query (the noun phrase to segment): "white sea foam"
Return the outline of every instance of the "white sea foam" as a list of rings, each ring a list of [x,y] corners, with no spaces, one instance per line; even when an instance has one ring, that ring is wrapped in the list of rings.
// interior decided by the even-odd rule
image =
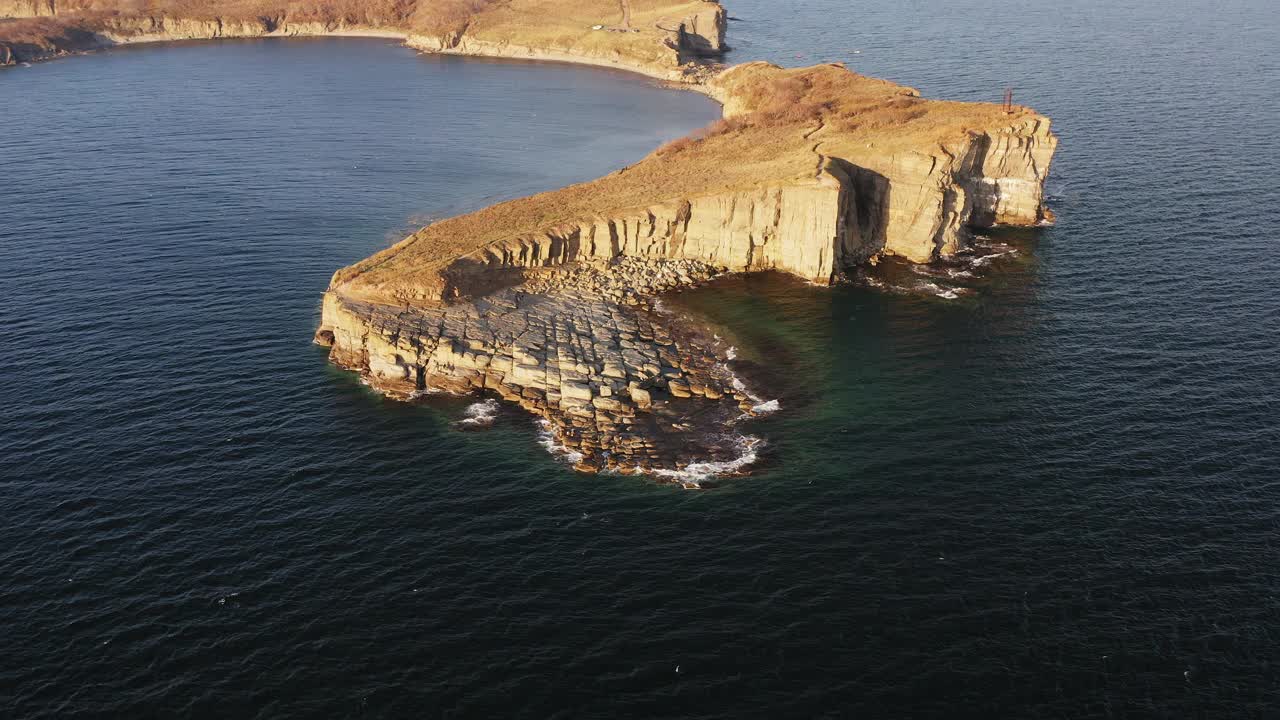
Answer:
[[[890,283],[868,275],[864,275],[862,279],[865,284],[869,287],[886,292],[902,294],[909,294],[914,291],[910,288]]]
[[[781,408],[780,401],[775,399],[759,403],[752,407],[752,412],[758,415],[772,413],[777,411]]]
[[[1003,251],[972,258],[969,263],[972,268],[983,267],[990,263],[993,260],[997,258],[1012,255],[1016,255],[1016,250],[1011,249]]]
[[[782,407],[777,399],[766,401],[750,391],[742,380],[727,367],[722,365],[729,374],[731,384],[737,394],[746,398],[753,403],[750,413],[742,413],[728,424],[760,415],[775,412]]]
[[[737,360],[737,352],[735,346],[729,346],[726,351],[726,356],[728,360]]]
[[[653,474],[679,483],[684,487],[690,489],[700,489],[702,481],[712,477],[735,473],[752,464],[758,459],[757,450],[763,442],[759,438],[751,436],[741,436],[736,440],[742,454],[732,460],[699,462],[692,463],[679,470],[664,469],[654,470]]]
[[[456,423],[460,427],[472,429],[491,426],[495,419],[499,408],[497,400],[491,398],[470,405],[464,412],[466,417]]]
[[[957,288],[951,288],[940,286],[931,282],[924,282],[919,287],[920,290],[931,293],[937,297],[950,300],[958,298],[961,290]]]
[[[581,461],[584,457],[582,453],[572,450],[557,442],[550,422],[545,419],[538,419],[540,429],[538,442],[551,454],[561,458],[571,464]]]
[[[935,278],[945,278],[952,279],[971,278],[975,275],[968,269],[961,269],[953,267],[924,265],[916,265],[911,268],[914,273],[921,276]]]

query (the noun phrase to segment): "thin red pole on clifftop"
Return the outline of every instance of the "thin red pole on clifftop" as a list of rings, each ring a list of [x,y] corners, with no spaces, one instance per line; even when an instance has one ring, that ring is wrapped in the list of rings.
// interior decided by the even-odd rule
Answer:
[[[1006,114],[1011,114],[1013,110],[1013,88],[1005,88],[1002,108]]]

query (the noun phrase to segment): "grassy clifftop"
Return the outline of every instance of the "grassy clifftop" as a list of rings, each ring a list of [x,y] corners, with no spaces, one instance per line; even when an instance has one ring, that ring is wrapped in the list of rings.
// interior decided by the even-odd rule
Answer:
[[[646,208],[722,196],[729,207],[743,193],[765,187],[816,184],[840,167],[883,181],[883,187],[861,188],[863,214],[876,207],[880,247],[867,246],[869,252],[893,248],[898,235],[913,237],[927,233],[925,256],[942,244],[942,227],[911,228],[917,214],[933,225],[951,222],[942,204],[965,171],[993,183],[1003,175],[1024,175],[1036,183],[1046,169],[1053,148],[1047,119],[1024,107],[1007,112],[996,104],[926,100],[913,89],[857,74],[837,64],[786,70],[766,63],[750,63],[729,69],[708,80],[704,89],[725,104],[725,119],[658,149],[640,162],[593,181],[502,203],[428,226],[394,246],[335,274],[333,285],[346,295],[393,303],[408,297],[430,298],[445,286],[449,269],[457,260],[490,246],[582,226],[646,214]],[[1050,143],[1042,157],[1031,158],[1032,167],[983,168],[987,148],[974,149],[975,140],[1004,134],[1030,151],[1037,133]],[[726,207],[721,222],[731,234],[731,225],[757,219],[733,220],[734,208]],[[1035,223],[1035,208],[1024,218],[1004,218],[1009,222]],[[850,186],[850,212],[860,189]],[[889,179],[898,184],[891,199]],[[1033,201],[1039,206],[1038,184]],[[956,223],[971,220],[971,212]]]

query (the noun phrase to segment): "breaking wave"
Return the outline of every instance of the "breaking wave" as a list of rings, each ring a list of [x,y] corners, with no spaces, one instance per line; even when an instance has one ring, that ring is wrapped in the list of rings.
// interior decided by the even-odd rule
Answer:
[[[574,464],[582,460],[584,456],[581,452],[572,450],[557,441],[553,431],[551,422],[545,419],[538,419],[538,424],[540,428],[538,442],[548,453],[569,463]]]
[[[738,394],[749,399],[753,404],[749,413],[743,413],[729,423],[778,411],[781,407],[780,401],[776,399],[766,401],[750,391],[736,374],[731,374],[731,384]]]
[[[654,470],[653,475],[674,481],[689,489],[701,489],[703,481],[713,477],[738,473],[758,460],[757,450],[762,446],[763,442],[760,438],[752,436],[739,436],[736,443],[742,454],[730,460],[698,462],[692,463],[679,470],[664,469]]]
[[[937,297],[950,300],[957,299],[964,290],[961,288],[942,286],[932,282],[924,282],[917,286],[918,291],[932,294]]]
[[[491,426],[496,418],[499,407],[497,400],[491,398],[469,405],[464,412],[465,417],[455,423],[458,427],[468,429],[477,429]]]
[[[996,252],[974,257],[969,261],[970,268],[975,268],[984,267],[996,258],[1007,256],[1016,255],[1016,250],[1010,249],[1002,251]]]
[[[758,415],[772,413],[778,411],[781,407],[779,399],[774,399],[764,402],[758,403],[752,407],[752,412]]]

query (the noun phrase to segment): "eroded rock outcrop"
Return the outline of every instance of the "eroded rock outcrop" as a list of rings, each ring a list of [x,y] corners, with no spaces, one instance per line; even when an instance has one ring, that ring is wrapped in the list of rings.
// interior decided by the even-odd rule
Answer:
[[[716,56],[728,49],[725,45],[726,14],[724,8],[717,2],[704,2],[682,19],[679,28],[679,47],[692,54],[703,56]]]
[[[940,144],[930,152],[910,150],[877,157],[874,153],[847,152],[839,161],[849,176],[859,227],[853,252],[843,258],[848,265],[877,253],[899,255],[916,262],[926,262],[939,255],[951,255],[964,248],[969,230],[999,225],[1034,226],[1052,218],[1043,203],[1043,186],[1056,145],[1047,118],[1031,117],[1007,126],[971,131],[951,142]]]

